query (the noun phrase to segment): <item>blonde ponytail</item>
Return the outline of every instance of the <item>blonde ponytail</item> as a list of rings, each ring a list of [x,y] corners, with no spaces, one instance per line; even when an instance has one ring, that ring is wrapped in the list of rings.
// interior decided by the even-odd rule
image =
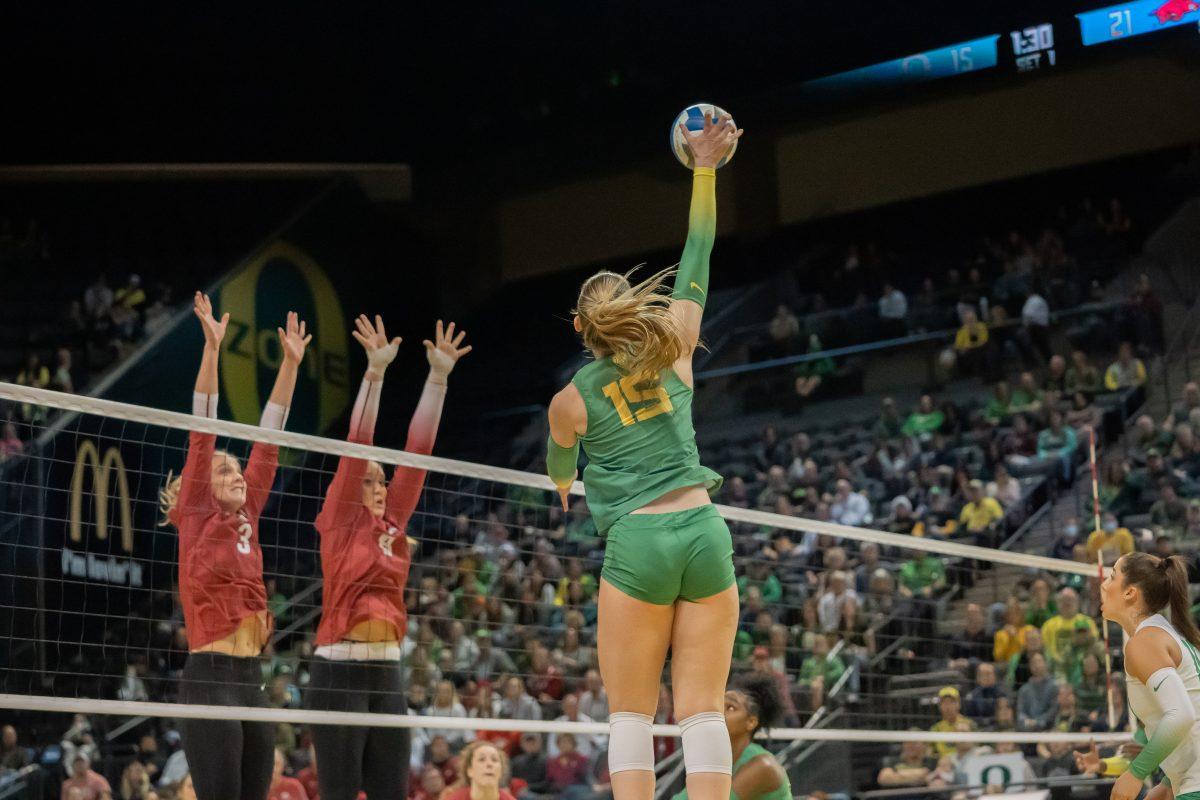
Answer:
[[[178,502],[182,481],[182,476],[169,471],[167,476],[166,483],[159,491],[159,509],[161,516],[158,526],[166,526],[171,525],[170,514]]]
[[[628,279],[633,270],[623,276],[607,271],[598,272],[583,283],[574,313],[579,317],[584,345],[597,357],[611,356],[615,364],[627,373],[656,380],[661,371],[671,366],[688,352],[688,345],[678,318],[670,310],[671,297],[663,290],[666,279],[676,274],[673,268],[659,272],[633,286]]]

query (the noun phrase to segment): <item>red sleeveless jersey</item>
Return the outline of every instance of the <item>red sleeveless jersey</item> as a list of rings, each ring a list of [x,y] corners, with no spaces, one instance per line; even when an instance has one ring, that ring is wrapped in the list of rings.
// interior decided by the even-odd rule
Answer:
[[[187,458],[182,473],[179,497],[168,517],[179,533],[179,587],[189,648],[196,650],[233,633],[245,618],[267,610],[267,599],[263,579],[263,559],[258,533],[259,519],[273,484],[278,462],[278,447],[255,442],[243,474],[246,484],[246,502],[238,512],[225,512],[216,504],[211,487],[211,464],[215,449],[215,435],[190,432]]]
[[[355,625],[370,619],[386,620],[396,628],[398,640],[406,634],[407,616],[404,595],[410,567],[410,555],[406,527],[419,499],[425,479],[425,470],[398,467],[388,488],[384,518],[376,518],[362,501],[363,482],[368,462],[362,459],[342,457],[315,524],[321,539],[321,558],[323,574],[323,610],[315,644],[322,646],[339,642]],[[372,436],[352,437],[348,440],[371,444]]]

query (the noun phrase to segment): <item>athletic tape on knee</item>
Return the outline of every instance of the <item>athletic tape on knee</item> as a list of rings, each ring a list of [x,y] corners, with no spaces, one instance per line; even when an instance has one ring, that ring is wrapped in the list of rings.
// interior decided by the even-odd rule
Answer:
[[[654,771],[654,751],[651,731],[652,717],[634,712],[616,712],[610,714],[610,736],[608,762],[610,774],[625,771]]]
[[[722,712],[702,712],[691,716],[679,722],[682,733],[682,745],[686,773],[715,773],[732,774],[732,756],[730,738]]]

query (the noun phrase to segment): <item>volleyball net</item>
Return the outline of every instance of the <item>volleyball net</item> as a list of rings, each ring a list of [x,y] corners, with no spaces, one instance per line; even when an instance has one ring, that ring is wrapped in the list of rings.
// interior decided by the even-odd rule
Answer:
[[[289,727],[293,740],[314,723],[410,727],[458,744],[479,735],[531,733],[589,736],[602,748],[608,710],[595,654],[596,596],[603,549],[577,482],[567,513],[542,475],[0,383],[0,393],[25,448],[10,448],[0,466],[0,594],[0,709],[103,715],[112,730],[142,721],[214,716],[268,721]],[[1007,742],[1050,745],[1126,741],[1128,721],[1119,685],[1110,693],[1097,605],[1098,567],[1085,557],[1073,562],[980,544],[980,537],[921,537],[721,505],[733,534],[742,607],[731,675],[759,672],[774,675],[784,697],[784,720],[768,734],[793,749],[812,742],[938,742],[961,746]],[[188,648],[178,593],[177,534],[160,524],[158,491],[185,460],[188,430],[216,434],[218,445],[243,458],[254,441],[281,446],[279,471],[259,527],[269,604],[277,622],[260,662],[270,708],[184,705],[177,691]],[[313,524],[337,464],[343,455],[427,471],[425,488],[408,533],[415,541],[407,593],[409,631],[400,646],[408,715],[305,710],[304,706],[322,603],[321,546]],[[1035,720],[1017,705],[1022,686],[1045,675],[1059,688]],[[665,670],[655,736],[676,737]]]

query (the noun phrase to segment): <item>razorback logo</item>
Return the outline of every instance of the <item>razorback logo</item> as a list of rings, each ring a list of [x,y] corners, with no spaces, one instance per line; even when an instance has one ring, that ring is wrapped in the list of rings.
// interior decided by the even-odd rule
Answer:
[[[1169,0],[1152,12],[1160,24],[1179,21],[1185,14],[1200,10],[1200,3],[1195,0]]]

